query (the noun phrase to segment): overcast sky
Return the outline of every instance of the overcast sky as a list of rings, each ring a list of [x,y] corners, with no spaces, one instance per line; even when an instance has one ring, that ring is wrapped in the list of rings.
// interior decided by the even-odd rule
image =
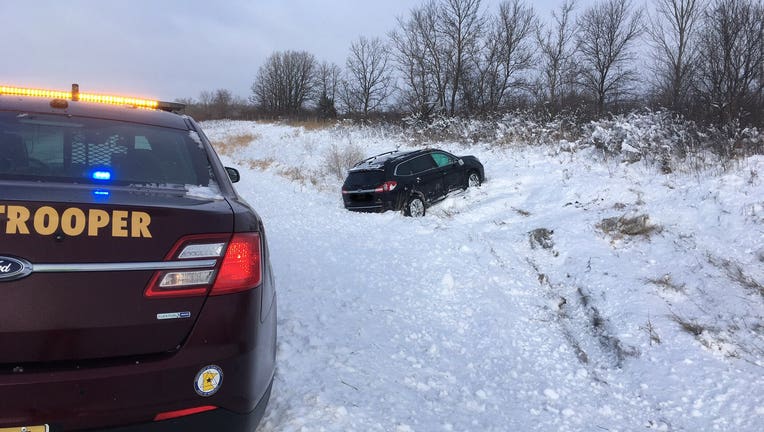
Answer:
[[[200,91],[227,88],[237,95],[247,98],[258,68],[270,53],[277,50],[306,50],[316,55],[319,60],[329,60],[343,67],[350,43],[360,35],[384,37],[395,25],[397,16],[406,15],[411,8],[423,4],[422,0],[93,0],[0,1],[0,14],[3,18],[0,35],[5,52],[0,77],[0,84],[67,90],[73,82],[79,83],[82,91],[135,95],[168,100],[185,97],[198,97]],[[563,0],[543,0],[531,3],[544,17]],[[499,0],[483,0],[484,7],[494,8]]]

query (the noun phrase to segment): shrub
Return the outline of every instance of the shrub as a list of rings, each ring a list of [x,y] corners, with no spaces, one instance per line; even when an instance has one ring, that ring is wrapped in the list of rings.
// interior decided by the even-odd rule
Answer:
[[[357,145],[351,142],[341,148],[334,143],[325,155],[324,160],[327,171],[341,180],[345,178],[346,172],[357,163],[365,158],[363,150]]]

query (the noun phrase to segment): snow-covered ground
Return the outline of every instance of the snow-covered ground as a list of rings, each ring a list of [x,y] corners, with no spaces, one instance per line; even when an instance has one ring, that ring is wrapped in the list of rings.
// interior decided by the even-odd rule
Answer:
[[[455,143],[436,144],[456,154],[475,154],[486,166],[487,181],[481,188],[455,194],[430,209],[423,219],[406,218],[397,213],[361,214],[344,211],[339,191],[341,180],[324,172],[324,162],[330,150],[353,147],[368,155],[410,145],[406,137],[378,130],[347,127],[316,130],[246,122],[206,122],[203,126],[213,142],[241,144],[221,146],[224,162],[243,171],[238,190],[262,215],[268,233],[279,298],[278,367],[271,401],[259,431],[624,431],[647,430],[684,431],[760,431],[764,422],[764,157],[750,157],[726,171],[661,174],[659,169],[642,163],[623,164],[601,158],[591,147],[562,152],[559,145],[497,149],[479,143],[467,148]]]

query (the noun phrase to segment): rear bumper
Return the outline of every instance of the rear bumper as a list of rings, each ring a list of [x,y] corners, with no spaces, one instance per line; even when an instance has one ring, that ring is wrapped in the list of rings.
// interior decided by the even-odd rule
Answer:
[[[369,205],[367,206],[346,206],[347,210],[359,212],[380,212],[380,213],[391,209],[387,207],[382,205]]]
[[[68,370],[26,372],[0,375],[0,428],[48,424],[53,432],[116,428],[127,425],[144,425],[135,430],[175,430],[163,428],[186,422],[183,418],[154,422],[154,417],[160,413],[211,405],[219,409],[188,417],[217,420],[246,425],[253,421],[257,408],[267,400],[268,390],[274,374],[276,320],[275,305],[260,319],[262,287],[245,292],[208,298],[188,339],[176,353],[158,360],[126,363],[106,367],[72,368]],[[205,398],[196,393],[195,384],[197,374],[208,365],[214,365],[222,369],[223,379],[217,392]],[[208,430],[238,431],[232,428],[216,427]]]
[[[382,212],[390,210],[400,210],[401,206],[399,203],[400,200],[397,195],[389,192],[384,192],[380,193],[354,194],[343,194],[343,204],[347,210],[362,212]]]
[[[251,412],[242,414],[222,409],[218,409],[211,411],[179,418],[156,422],[136,424],[122,427],[103,429],[88,430],[88,432],[198,432],[221,431],[243,431],[254,432],[264,414],[270,396],[272,385],[272,381],[266,392]],[[51,432],[59,432],[52,428]]]

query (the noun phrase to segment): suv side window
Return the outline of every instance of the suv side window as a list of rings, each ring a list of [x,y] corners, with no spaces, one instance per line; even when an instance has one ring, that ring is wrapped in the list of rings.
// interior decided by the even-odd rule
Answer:
[[[420,173],[436,167],[435,162],[431,156],[428,154],[416,157],[399,165],[396,170],[397,175],[412,175]]]
[[[402,176],[411,175],[413,174],[412,165],[411,161],[405,161],[407,162],[400,163],[395,169],[395,170],[394,174],[397,175]]]
[[[436,152],[431,154],[431,155],[438,167],[443,167],[453,163],[453,161],[451,157],[443,153],[438,153]]]

